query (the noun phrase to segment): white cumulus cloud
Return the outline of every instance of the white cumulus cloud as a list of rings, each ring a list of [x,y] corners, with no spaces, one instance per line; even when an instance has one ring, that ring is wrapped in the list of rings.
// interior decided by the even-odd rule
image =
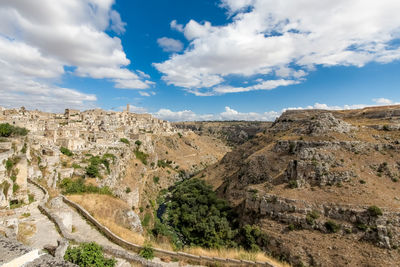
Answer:
[[[176,111],[172,111],[168,109],[161,109],[151,115],[153,115],[158,118],[170,121],[203,121],[220,120],[224,121],[229,120],[237,120],[260,121],[271,121],[275,119],[280,113],[274,111],[270,111],[262,113],[258,113],[254,112],[245,113],[239,112],[229,107],[225,107],[225,111],[218,114],[198,114],[190,110]]]
[[[376,98],[372,100],[377,104],[382,105],[388,105],[395,104],[392,100],[385,98]]]
[[[183,43],[181,41],[171,38],[166,37],[162,37],[157,40],[157,42],[162,49],[166,52],[178,52],[182,51],[183,47]]]
[[[96,100],[96,96],[79,92],[73,89],[63,88],[55,84],[65,75],[65,67],[71,69],[70,73],[74,75],[98,79],[108,79],[115,82],[116,87],[135,89],[145,89],[150,87],[151,83],[145,77],[126,68],[131,62],[126,56],[119,38],[108,35],[106,31],[110,29],[118,34],[124,33],[126,24],[121,20],[119,13],[112,9],[115,0],[39,0],[35,1],[25,0],[1,0],[0,8],[0,105],[9,106],[15,106],[23,103],[28,107],[58,111],[66,107],[84,108],[93,106]]]
[[[173,111],[169,109],[162,109],[151,114],[158,118],[170,121],[208,121],[212,120],[221,121],[233,120],[256,121],[273,121],[283,113],[287,110],[307,110],[312,109],[335,110],[340,110],[361,109],[367,107],[374,106],[378,105],[357,104],[338,106],[333,106],[317,102],[315,104],[302,107],[288,107],[277,111],[271,110],[259,113],[257,112],[241,112],[234,109],[226,105],[224,112],[213,114],[198,114],[190,110],[177,111]],[[391,100],[386,99],[385,103],[376,103],[379,105],[400,104]],[[373,99],[374,102],[377,102],[376,99]],[[379,98],[381,100],[385,98]]]
[[[171,22],[171,27],[182,32],[190,44],[183,54],[174,54],[166,61],[153,64],[163,75],[163,79],[166,83],[182,87],[189,92],[199,95],[209,95],[241,91],[260,90],[264,87],[246,87],[229,90],[220,90],[229,88],[229,76],[234,75],[251,80],[253,75],[262,76],[264,81],[281,79],[303,81],[307,74],[318,66],[356,66],[361,67],[370,62],[386,63],[400,59],[400,48],[398,42],[392,42],[400,39],[400,17],[397,13],[400,8],[400,1],[394,0],[339,0],[335,1],[327,0],[222,0],[221,5],[232,19],[227,25],[215,26],[206,21],[199,23],[191,19],[186,25],[179,24],[175,21]]]

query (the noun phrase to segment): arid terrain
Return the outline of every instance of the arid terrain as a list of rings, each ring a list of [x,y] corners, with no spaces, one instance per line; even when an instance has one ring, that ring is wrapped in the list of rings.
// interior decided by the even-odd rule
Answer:
[[[218,164],[205,170],[200,176],[208,182],[240,212],[242,221],[258,224],[270,237],[269,245],[264,248],[279,257],[296,265],[325,266],[396,266],[400,260],[400,254],[398,248],[400,244],[400,185],[399,181],[400,169],[399,155],[400,149],[400,106],[391,106],[344,111],[305,110],[301,111],[288,111],[275,121],[269,129],[226,155]]]
[[[213,250],[187,247],[182,250],[193,255],[267,262],[273,266],[285,266],[286,262],[294,266],[396,266],[400,259],[400,180],[400,106],[388,106],[342,111],[310,110],[287,111],[272,123],[250,122],[190,122],[170,124],[150,117],[123,112],[118,113],[95,110],[83,112],[67,110],[63,115],[17,109],[3,111],[0,123],[12,124],[12,134],[1,139],[2,168],[0,172],[0,198],[2,206],[1,212],[0,231],[5,237],[38,249],[48,246],[57,246],[57,240],[66,236],[76,242],[88,242],[94,240],[103,246],[122,250],[79,216],[79,212],[60,197],[61,193],[84,209],[101,224],[126,241],[142,246],[149,243],[156,248],[172,251],[177,249],[168,236],[154,235],[161,218],[166,195],[170,195],[176,184],[196,178],[206,181],[236,212],[239,225],[251,225],[262,231],[268,241],[258,244],[263,251],[255,252],[227,249]],[[155,262],[169,267],[173,258],[160,255]],[[121,266],[129,266],[132,262],[121,256],[116,258]],[[59,224],[55,226],[48,216],[54,217]],[[184,259],[179,259],[180,265],[189,263]],[[56,230],[61,224],[61,234]]]

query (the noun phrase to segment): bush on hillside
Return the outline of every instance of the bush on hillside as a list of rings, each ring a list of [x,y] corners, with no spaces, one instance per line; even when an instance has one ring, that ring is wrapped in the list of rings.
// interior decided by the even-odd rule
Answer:
[[[0,125],[0,137],[20,136],[25,136],[27,135],[29,131],[25,128],[24,128],[13,126],[8,123],[3,123],[1,124]]]
[[[147,165],[147,160],[149,156],[149,155],[137,149],[135,150],[134,151],[135,157],[139,160],[145,165]]]
[[[64,260],[68,261],[83,267],[95,266],[110,267],[114,267],[116,263],[116,259],[109,259],[104,256],[102,247],[94,242],[89,243],[83,243],[76,247],[69,247],[66,251],[64,256]]]
[[[130,144],[130,141],[129,140],[125,138],[121,138],[120,141],[120,142],[124,143],[128,145]]]
[[[138,147],[139,146],[143,143],[139,140],[136,140],[135,143]]]
[[[69,157],[73,156],[73,154],[68,148],[62,147],[61,146],[60,151],[61,153]]]
[[[115,156],[111,154],[106,154],[102,157],[98,156],[91,156],[91,158],[89,160],[90,163],[88,167],[86,167],[86,174],[90,177],[94,178],[96,177],[100,177],[100,172],[99,168],[101,164],[102,165],[106,168],[108,174],[110,174],[110,164],[108,160],[108,158],[112,158],[114,162],[114,160]]]
[[[143,248],[139,251],[139,255],[146,259],[150,260],[154,258],[154,250],[151,246],[150,244],[145,244]]]
[[[66,178],[61,181],[60,186],[63,190],[62,191],[63,194],[74,194],[91,193],[104,194],[108,195],[112,195],[110,188],[106,186],[102,187],[98,187],[93,185],[86,185],[83,179],[82,178],[75,180],[69,179],[71,178]]]
[[[371,206],[368,208],[368,212],[371,216],[376,217],[383,215],[383,213],[382,211],[379,207],[375,206]]]

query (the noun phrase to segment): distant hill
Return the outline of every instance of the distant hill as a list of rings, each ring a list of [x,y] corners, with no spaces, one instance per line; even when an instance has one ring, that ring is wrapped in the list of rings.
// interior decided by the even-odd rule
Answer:
[[[190,130],[194,131],[197,135],[204,135],[213,136],[225,141],[228,145],[232,146],[236,146],[242,144],[252,138],[256,136],[256,134],[264,131],[271,126],[272,122],[250,121],[203,121],[199,122],[181,122],[171,123],[176,127],[182,129]]]

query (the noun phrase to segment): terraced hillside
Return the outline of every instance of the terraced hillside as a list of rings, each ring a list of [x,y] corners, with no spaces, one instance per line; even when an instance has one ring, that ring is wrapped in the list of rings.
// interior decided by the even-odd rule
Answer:
[[[272,124],[264,134],[260,133],[254,138],[230,152],[217,164],[205,170],[199,176],[211,183],[221,196],[227,199],[239,212],[243,223],[257,224],[269,235],[269,244],[263,249],[298,266],[396,266],[400,260],[399,246],[400,242],[400,106],[387,106],[345,111],[307,110],[286,112]]]

